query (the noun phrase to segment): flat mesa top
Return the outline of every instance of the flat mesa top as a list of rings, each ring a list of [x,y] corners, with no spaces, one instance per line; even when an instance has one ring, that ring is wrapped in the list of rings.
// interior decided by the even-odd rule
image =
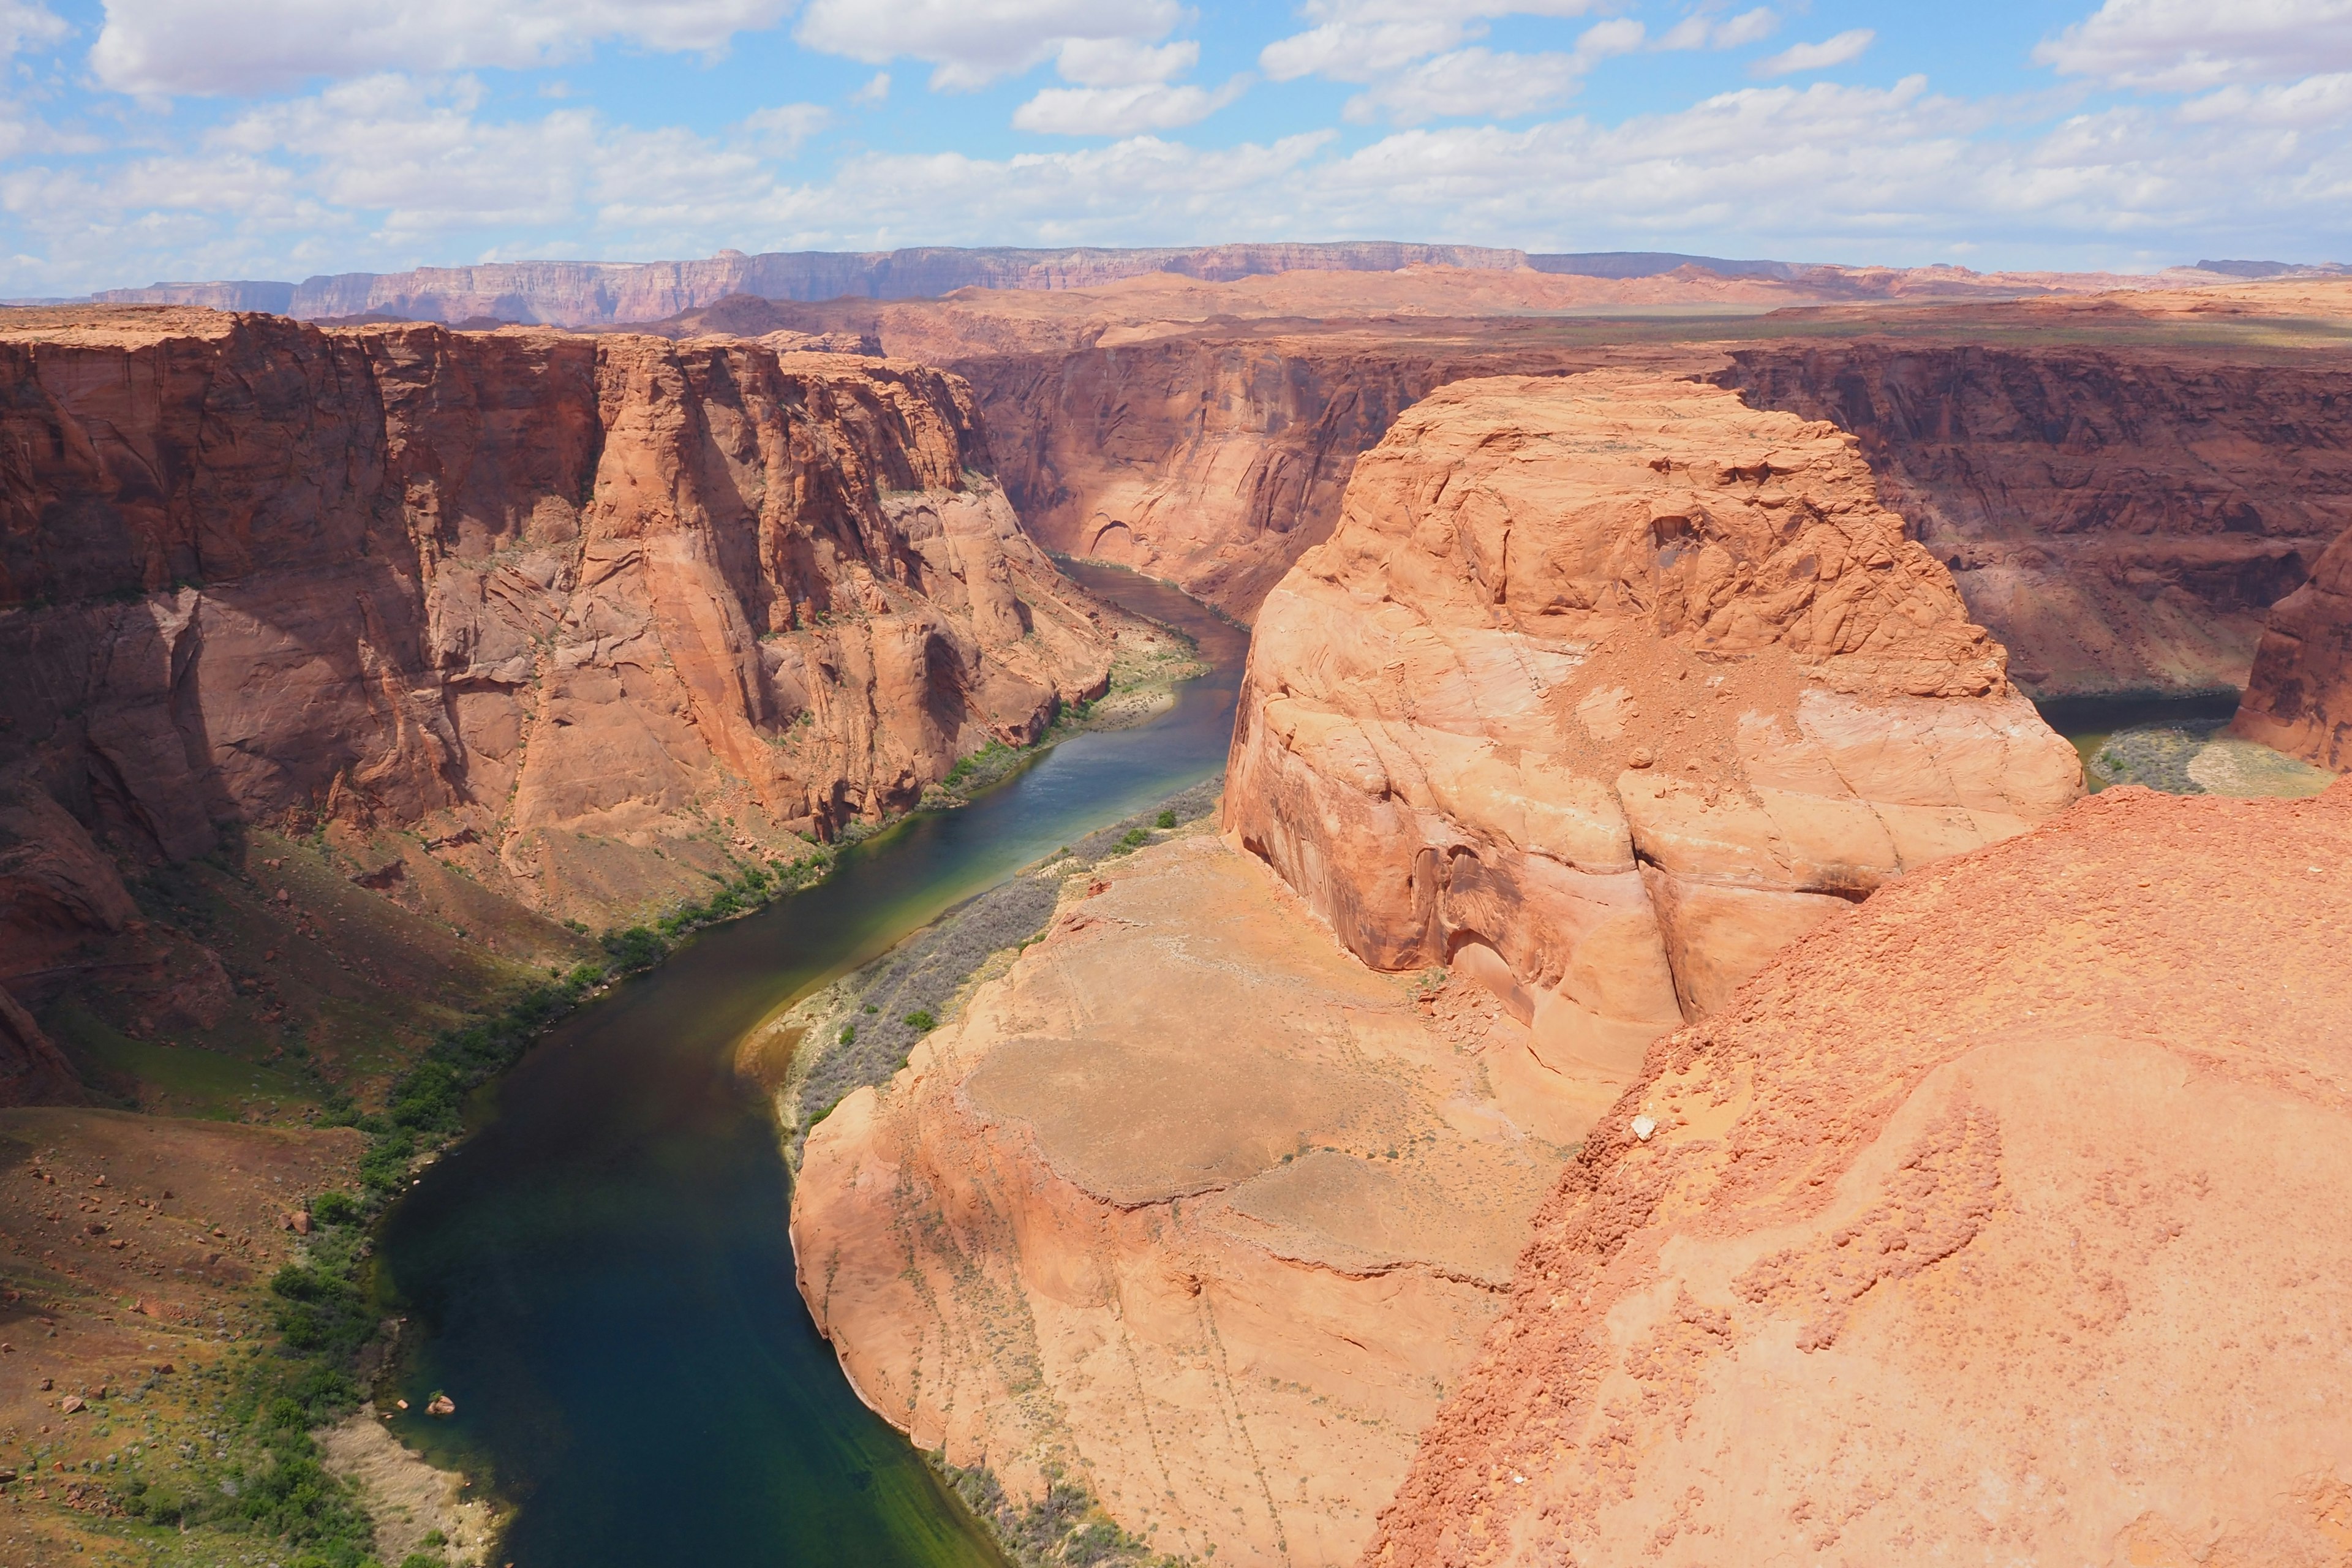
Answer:
[[[177,306],[90,306],[22,307],[0,309],[0,342],[67,343],[88,347],[141,347],[174,338],[215,339],[227,335],[235,323],[234,314],[202,308]]]

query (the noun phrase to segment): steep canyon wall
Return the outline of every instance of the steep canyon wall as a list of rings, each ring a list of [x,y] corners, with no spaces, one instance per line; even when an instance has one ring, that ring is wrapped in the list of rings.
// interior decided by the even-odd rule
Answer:
[[[2188,345],[2165,351],[2056,342],[2041,345],[1872,340],[1834,344],[1787,343],[1732,351],[1736,367],[1717,378],[1758,405],[1832,421],[1858,437],[1888,502],[1952,572],[1969,610],[2011,649],[2011,676],[2035,696],[2210,690],[2245,685],[2270,605],[2301,584],[2352,518],[2352,370],[2314,356],[2263,363]]]
[[[1375,446],[1401,413],[1442,384],[1483,374],[1583,370],[1597,361],[1593,352],[1537,345],[1360,342],[1325,338],[1239,338],[1187,334],[1126,345],[1082,347],[1063,354],[956,355],[952,361],[978,391],[990,430],[996,432],[1001,477],[1032,532],[1056,552],[1109,559],[1166,578],[1246,619],[1298,556],[1328,535],[1359,455]]]
[[[910,804],[960,756],[988,742],[1034,740],[1065,700],[1101,689],[1111,652],[1104,615],[1022,535],[991,467],[970,389],[949,374],[896,362],[776,353],[760,345],[536,333],[461,334],[429,326],[326,332],[278,318],[152,310],[12,317],[0,339],[0,765],[15,825],[4,921],[14,984],[50,973],[79,937],[131,920],[112,868],[178,861],[213,848],[224,823],[332,826],[375,838],[378,886],[415,885],[432,855],[523,910],[597,923],[700,889],[736,857],[790,856],[802,841]]]

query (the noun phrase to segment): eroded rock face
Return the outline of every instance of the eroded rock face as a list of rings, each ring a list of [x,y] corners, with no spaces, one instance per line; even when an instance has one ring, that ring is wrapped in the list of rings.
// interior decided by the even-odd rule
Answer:
[[[1409,1462],[1417,1436],[1491,1322],[1537,1202],[1618,1088],[1603,1076],[1553,1072],[1531,1051],[1528,1033],[1473,984],[1415,995],[1338,951],[1263,867],[1205,833],[1164,843],[1074,879],[1054,926],[879,1089],[856,1089],[811,1131],[794,1194],[793,1234],[803,1293],[865,1399],[921,1446],[992,1470],[1014,1497],[1038,1497],[1047,1465],[1085,1484],[1122,1526],[1167,1552],[1216,1563],[1328,1564],[1352,1561]]]
[[[2338,1562],[2352,1513],[2352,1411],[2332,1395],[2352,1351],[2352,1247],[2342,1226],[2311,1223],[2352,1203],[2352,988],[2340,952],[2352,920],[2352,784],[2294,804],[2108,790],[2038,831],[1910,876],[1786,952],[1726,1011],[1663,1045],[1548,1203],[1478,1366],[1437,1418],[1365,1562],[1375,1564],[1911,1561],[1930,1542],[1957,1557],[2106,1564]]]
[[[1299,554],[1328,537],[1358,456],[1376,444],[1402,410],[1446,382],[1498,372],[1587,369],[1593,353],[1534,345],[1218,338],[1186,335],[1120,345],[1092,344],[1063,355],[958,356],[957,363],[981,392],[991,430],[1003,431],[1001,472],[1030,530],[1055,551],[1113,561],[1162,576],[1246,619]]]
[[[1601,373],[1560,380],[1497,378],[1448,385],[1412,409],[1357,467],[1339,529],[1270,595],[1260,613],[1232,754],[1225,820],[1368,964],[1391,971],[1451,963],[1485,980],[1524,1023],[1548,1064],[1631,1076],[1651,1039],[1717,1007],[1781,945],[1859,897],[1924,863],[2024,830],[2080,794],[2078,761],[2002,679],[2003,650],[1963,610],[1947,573],[1881,504],[1853,441],[1830,426],[1749,409],[1729,392],[1655,373]]]
[[[546,913],[596,921],[702,887],[701,870],[909,805],[966,752],[1037,736],[1063,700],[1101,689],[1110,652],[1101,612],[1025,539],[995,481],[969,389],[950,375],[898,362],[776,352],[757,343],[450,332],[429,325],[322,331],[278,318],[132,310],[12,313],[0,334],[0,763],[19,816],[50,797],[110,851],[151,862],[203,853],[226,820],[411,829],[495,893]],[[69,837],[0,817],[6,930],[117,929],[121,892],[91,893]]]
[[[2156,349],[2051,342],[2036,346],[1870,342],[1831,345],[1780,344],[1734,352],[1736,368],[1717,377],[1759,405],[1831,420],[1858,436],[1888,503],[1910,521],[1916,537],[1949,567],[1970,612],[2011,650],[2011,677],[2037,697],[2244,688],[2269,607],[2301,584],[2326,546],[2352,525],[2352,434],[2342,411],[2352,399],[2352,374],[2323,354],[2269,364],[2217,357],[2192,348]],[[2342,310],[2341,295],[2309,303],[2315,313]],[[2021,306],[2019,327],[2031,329],[2034,313]]]
[[[2241,709],[2231,727],[2234,733],[2335,771],[2352,771],[2352,532],[2347,532],[2322,555],[2309,581],[2273,606],[2259,644]]]

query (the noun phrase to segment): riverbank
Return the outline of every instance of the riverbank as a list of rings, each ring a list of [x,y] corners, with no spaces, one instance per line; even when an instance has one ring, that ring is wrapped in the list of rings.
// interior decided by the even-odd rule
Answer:
[[[1199,640],[1205,678],[1175,681],[1173,709],[1157,721],[1117,729],[1097,724],[1099,702],[961,805],[919,812],[833,851],[824,879],[747,917],[712,923],[631,984],[610,986],[578,1008],[484,1091],[469,1134],[426,1167],[390,1210],[378,1237],[383,1303],[408,1320],[402,1359],[377,1395],[412,1401],[386,1426],[432,1462],[494,1479],[500,1494],[524,1500],[500,1555],[592,1568],[677,1558],[810,1563],[853,1560],[958,1568],[1003,1568],[1003,1556],[955,1489],[859,1402],[800,1306],[789,1244],[788,1175],[769,1098],[744,1090],[738,1046],[796,997],[886,953],[923,925],[1096,830],[1213,773],[1225,752],[1244,643],[1239,633],[1162,587],[1124,574],[1115,584],[1085,584]],[[435,1422],[414,1407],[434,1389],[454,1398],[455,1414]],[[1163,682],[1181,672],[1160,657]]]
[[[796,1173],[808,1129],[858,1087],[887,1081],[927,1033],[955,1019],[975,986],[1000,973],[1014,955],[1045,931],[1073,879],[1174,831],[1192,827],[1215,812],[1223,784],[1222,773],[1062,847],[913,934],[888,953],[808,995],[747,1035],[738,1048],[738,1068],[772,1095],[789,1167]]]

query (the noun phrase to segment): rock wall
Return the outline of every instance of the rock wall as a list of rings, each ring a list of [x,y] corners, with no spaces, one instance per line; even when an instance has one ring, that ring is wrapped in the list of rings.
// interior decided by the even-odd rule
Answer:
[[[2325,1215],[2352,1201],[2352,986],[2340,955],[2352,921],[2352,784],[2294,804],[2107,791],[2038,831],[1909,876],[1784,952],[1727,1012],[1667,1041],[1571,1167],[1518,1263],[1511,1307],[1431,1429],[1365,1563],[1384,1565],[1916,1562],[1930,1545],[1954,1560],[2122,1563],[2338,1563],[2352,1528],[2352,1409],[2332,1396],[2352,1352],[2352,1244]]]
[[[2321,556],[2309,580],[2272,608],[2231,732],[2335,771],[2352,771],[2352,531],[2347,531]]]
[[[1098,608],[1024,538],[991,468],[970,389],[950,374],[898,362],[775,353],[761,344],[533,333],[463,334],[423,325],[325,332],[279,318],[131,310],[13,314],[0,329],[0,767],[15,813],[75,824],[81,849],[36,823],[18,834],[2,922],[13,933],[94,928],[121,918],[73,867],[176,860],[208,850],[224,822],[410,830],[492,892],[542,913],[595,921],[702,887],[702,871],[902,807],[988,740],[1033,740],[1065,700],[1102,689],[1112,637]]]
[[[2036,697],[2243,688],[2269,607],[2306,578],[2322,552],[2352,523],[2352,371],[2308,354],[2271,363],[2189,344],[2162,350],[2057,342],[2034,347],[1868,339],[1830,345],[1785,344],[1733,351],[1737,368],[1717,378],[1759,405],[1830,420],[1858,436],[1887,501],[1952,573],[1970,612],[2011,649],[2011,677]]]
[[[1895,877],[2047,819],[2081,792],[2077,758],[2003,679],[2003,650],[1966,616],[1946,572],[1881,504],[1854,440],[1829,425],[1748,408],[1729,392],[1657,373],[1610,372],[1555,380],[1500,378],[1453,384],[1412,407],[1357,466],[1339,528],[1268,595],[1258,620],[1232,751],[1225,819],[1366,963],[1390,971],[1450,963],[1489,983],[1552,1067],[1631,1076],[1657,1036],[1717,1007],[1782,944]]]
[[[979,391],[1005,485],[1031,531],[1055,552],[1107,559],[1167,578],[1245,620],[1298,555],[1328,535],[1358,456],[1376,444],[1403,410],[1440,385],[1475,374],[1589,368],[1592,352],[1517,346],[1201,336],[1186,335],[1123,345],[1091,345],[1059,354],[956,355],[953,362]]]
[[[1202,831],[1076,873],[1050,927],[878,1088],[856,1089],[811,1130],[794,1194],[793,1237],[803,1293],[863,1397],[920,1446],[992,1470],[1015,1499],[1037,1500],[1051,1471],[1083,1486],[1124,1530],[1185,1561],[1307,1566],[1353,1561],[1410,1462],[1418,1436],[1491,1325],[1538,1202],[1617,1088],[1612,1080],[1552,1072],[1530,1051],[1528,1032],[1475,984],[1413,989],[1339,952],[1265,868]]]

